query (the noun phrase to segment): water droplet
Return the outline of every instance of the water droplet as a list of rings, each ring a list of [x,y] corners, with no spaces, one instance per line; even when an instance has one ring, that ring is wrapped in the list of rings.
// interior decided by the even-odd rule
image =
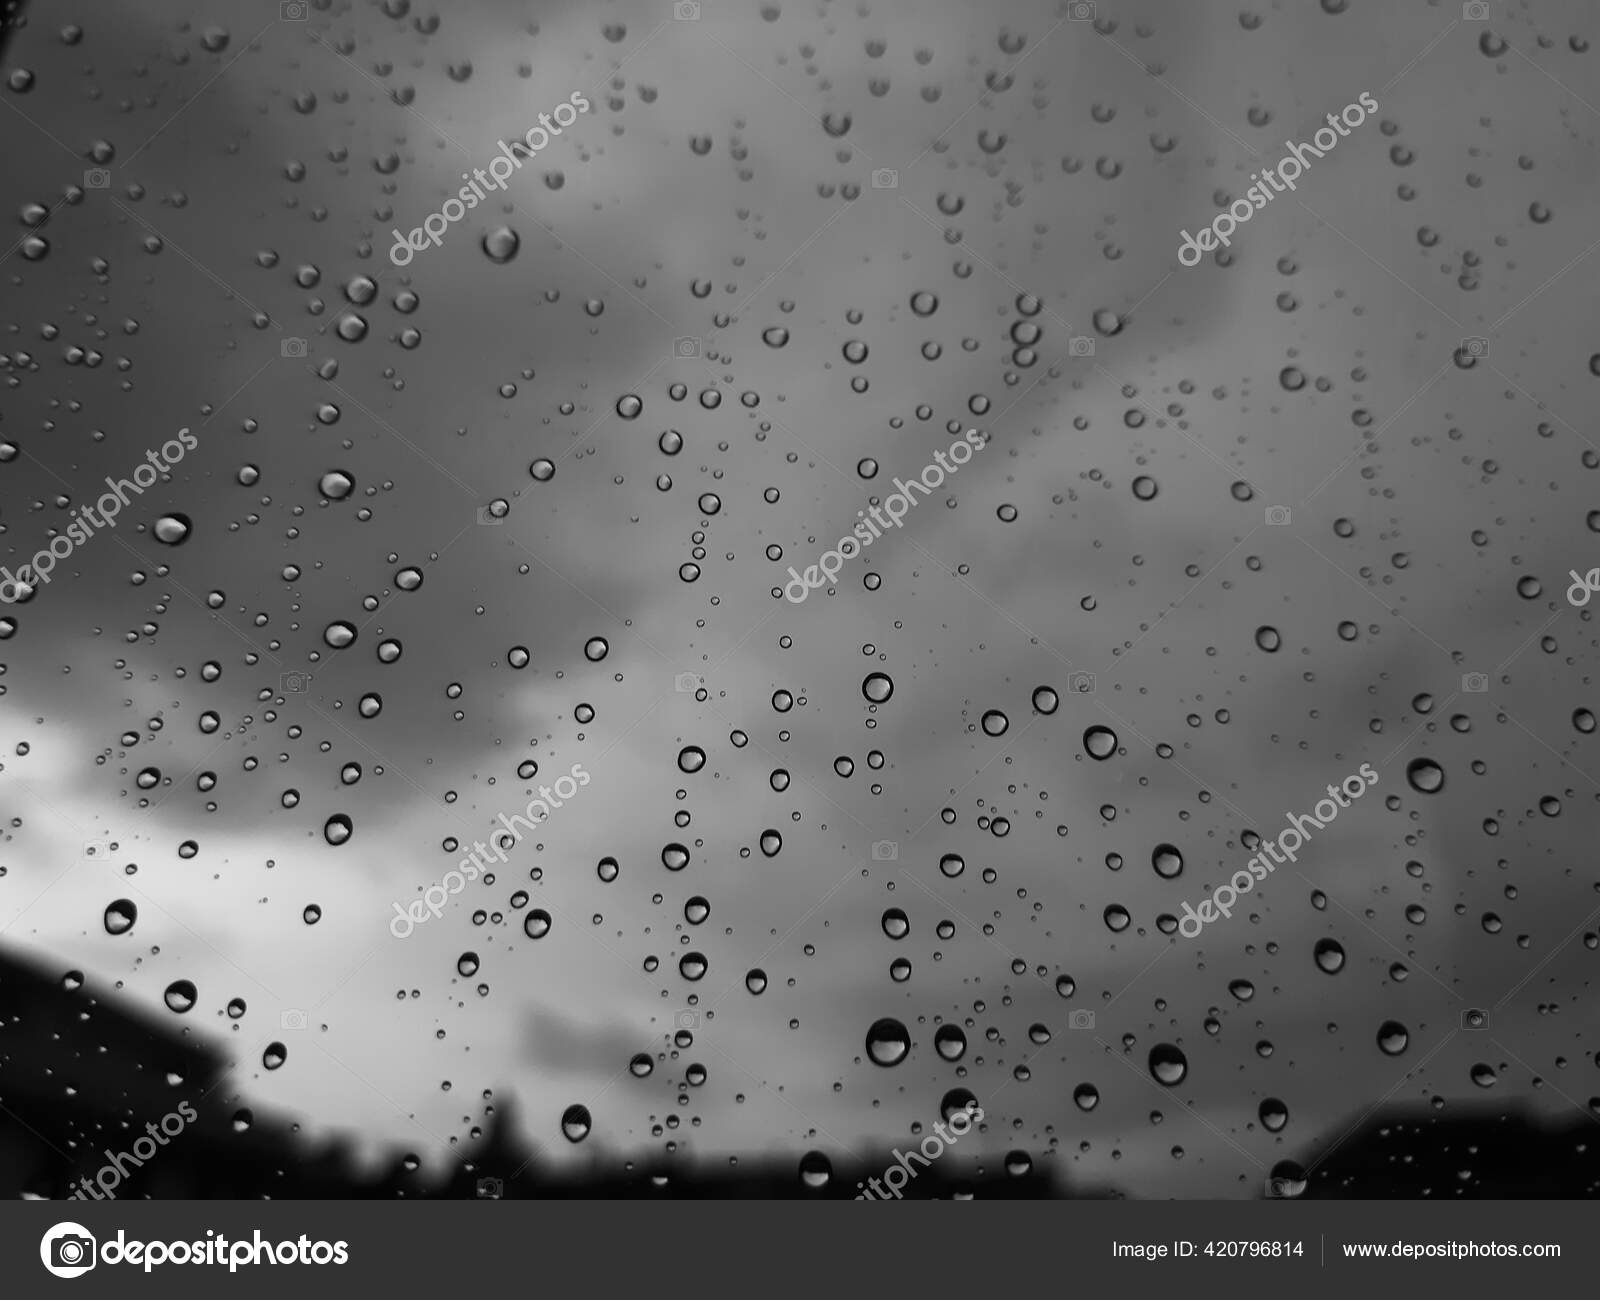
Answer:
[[[887,1068],[900,1064],[910,1052],[910,1035],[905,1025],[896,1019],[882,1018],[872,1024],[866,1036],[866,1048],[869,1059],[876,1065]]]
[[[170,546],[181,545],[189,536],[192,529],[192,522],[188,516],[177,511],[162,516],[153,524],[152,532],[157,541]]]
[[[502,264],[510,262],[517,254],[520,248],[520,236],[508,226],[502,225],[484,235],[482,239],[482,249],[492,262]]]
[[[1083,738],[1083,744],[1086,752],[1093,758],[1103,761],[1114,755],[1119,745],[1119,740],[1115,732],[1102,725],[1095,725],[1086,729]]]
[[[1176,1045],[1161,1043],[1152,1048],[1149,1057],[1149,1072],[1158,1083],[1170,1087],[1175,1086],[1183,1081],[1187,1074],[1188,1062],[1183,1052]]]
[[[818,1151],[810,1151],[802,1157],[799,1164],[799,1179],[805,1187],[816,1190],[826,1187],[832,1178],[832,1166],[826,1155]]]
[[[138,910],[136,905],[131,899],[116,899],[105,907],[103,920],[106,933],[115,936],[125,934],[131,929],[137,920]]]
[[[190,981],[181,979],[169,984],[164,993],[164,1000],[167,1007],[176,1014],[186,1014],[194,1007],[198,996],[196,986]]]
[[[880,672],[870,673],[862,682],[862,694],[870,701],[877,703],[886,702],[892,695],[895,685],[889,676]]]
[[[1420,793],[1429,794],[1438,794],[1446,783],[1444,769],[1435,761],[1429,758],[1416,758],[1407,764],[1406,777],[1411,787]]]
[[[561,1128],[563,1135],[569,1142],[576,1143],[580,1142],[588,1136],[592,1127],[592,1117],[587,1107],[581,1104],[574,1104],[566,1108],[561,1118]]]

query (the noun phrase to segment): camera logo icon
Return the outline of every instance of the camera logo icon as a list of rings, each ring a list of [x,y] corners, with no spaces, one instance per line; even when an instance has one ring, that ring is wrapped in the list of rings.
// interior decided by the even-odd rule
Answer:
[[[701,675],[689,672],[679,672],[674,679],[674,689],[679,693],[688,693],[693,694],[704,687],[705,679]]]
[[[899,861],[898,843],[893,841],[877,841],[871,845],[871,856],[873,861]]]
[[[675,339],[673,345],[673,354],[676,359],[698,359],[701,355],[701,342],[699,338],[691,336],[682,336]]]
[[[309,1017],[305,1010],[292,1008],[283,1010],[280,1014],[280,1028],[284,1030],[305,1030],[308,1026]]]
[[[1069,355],[1073,357],[1093,357],[1095,353],[1095,342],[1092,337],[1076,336],[1069,339]]]
[[[1280,1176],[1268,1178],[1265,1183],[1265,1190],[1267,1199],[1294,1199],[1298,1193],[1299,1185],[1295,1179]]]
[[[1469,337],[1462,340],[1457,355],[1473,358],[1486,358],[1489,354],[1489,343],[1487,339],[1480,337]]]
[[[1072,1030],[1093,1030],[1095,1026],[1095,1013],[1088,1009],[1078,1009],[1071,1012],[1068,1017],[1068,1028]]]
[[[1479,672],[1471,672],[1463,675],[1461,679],[1462,691],[1468,693],[1487,693],[1489,686],[1488,674]]]
[[[301,358],[307,357],[308,347],[305,338],[293,337],[287,337],[280,342],[280,356],[286,359]]]
[[[677,1011],[674,1021],[675,1029],[679,1031],[691,1031],[699,1027],[701,1018],[698,1011],[691,1009],[685,1009]]]
[[[1092,21],[1096,14],[1096,6],[1088,0],[1070,0],[1067,6],[1067,19],[1078,21]]]
[[[697,21],[700,17],[700,4],[695,0],[677,0],[673,7],[673,18],[678,21]]]
[[[1465,1031],[1484,1031],[1489,1029],[1489,1013],[1483,1009],[1475,1008],[1470,1008],[1462,1011],[1460,1021],[1461,1029]]]
[[[308,5],[305,0],[282,0],[279,7],[280,21],[306,21],[308,17]]]
[[[292,670],[280,675],[280,689],[288,693],[305,693],[313,679],[313,674]]]
[[[897,170],[883,168],[872,170],[871,177],[871,187],[875,189],[894,189],[898,188],[899,179]]]
[[[1082,694],[1095,693],[1096,674],[1080,671],[1068,674],[1067,684],[1069,692]]]
[[[503,1181],[498,1178],[484,1178],[476,1181],[476,1194],[478,1199],[493,1199],[497,1200],[503,1198]]]
[[[97,1244],[95,1238],[80,1224],[64,1221],[51,1227],[41,1240],[40,1252],[42,1264],[54,1277],[75,1278],[93,1269],[97,1261]]]
[[[1462,7],[1463,21],[1486,21],[1489,15],[1487,3],[1482,0],[1466,0]]]
[[[83,177],[84,189],[109,189],[111,182],[111,172],[107,169],[99,168],[85,170]]]
[[[1291,522],[1291,508],[1284,506],[1272,506],[1265,509],[1265,524],[1272,526],[1288,526]]]
[[[476,515],[477,523],[481,526],[497,526],[503,524],[509,512],[509,507],[499,507],[492,505],[478,508]]]

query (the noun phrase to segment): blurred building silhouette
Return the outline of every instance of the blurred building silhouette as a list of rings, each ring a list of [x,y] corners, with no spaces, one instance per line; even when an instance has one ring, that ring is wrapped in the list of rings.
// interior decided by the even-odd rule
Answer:
[[[144,1127],[188,1102],[199,1117],[143,1166],[127,1166],[128,1179],[115,1188],[116,1198],[221,1198],[472,1197],[496,1192],[510,1197],[854,1198],[857,1180],[880,1175],[893,1160],[887,1151],[846,1168],[808,1160],[739,1160],[737,1165],[661,1159],[653,1162],[602,1161],[605,1173],[549,1167],[534,1159],[509,1107],[498,1104],[482,1139],[444,1177],[427,1172],[411,1152],[397,1151],[375,1173],[363,1172],[350,1143],[311,1143],[287,1120],[241,1104],[224,1083],[228,1063],[223,1053],[145,1013],[103,998],[76,972],[50,971],[13,953],[0,951],[0,1178],[9,1194],[54,1198],[70,1196],[80,1178],[89,1177],[146,1133]],[[950,1157],[921,1169],[903,1193],[909,1199],[970,1194],[991,1198],[1042,1198],[1061,1195],[1061,1188],[1037,1164],[1020,1175],[998,1165],[978,1175]]]
[[[792,1159],[708,1164],[691,1160],[599,1161],[603,1173],[541,1164],[504,1103],[497,1106],[482,1137],[446,1174],[429,1173],[412,1152],[396,1151],[373,1171],[356,1160],[352,1143],[311,1143],[290,1121],[244,1107],[224,1084],[228,1064],[223,1053],[147,1014],[103,998],[75,972],[50,971],[14,954],[0,952],[0,1175],[9,1194],[60,1199],[145,1134],[144,1126],[189,1102],[199,1118],[115,1189],[117,1198],[357,1198],[477,1197],[854,1198],[857,1180],[880,1175],[893,1160],[888,1151],[846,1166],[797,1151]],[[1309,1143],[1302,1160],[1280,1162],[1261,1193],[1319,1198],[1572,1198],[1593,1196],[1600,1187],[1600,1147],[1591,1118],[1546,1125],[1519,1111],[1397,1110],[1376,1115],[1319,1161],[1323,1143]],[[1071,1188],[1037,1161],[1018,1174],[998,1160],[980,1170],[953,1157],[928,1165],[904,1189],[906,1199],[959,1196],[1028,1199],[1117,1195],[1112,1190]]]

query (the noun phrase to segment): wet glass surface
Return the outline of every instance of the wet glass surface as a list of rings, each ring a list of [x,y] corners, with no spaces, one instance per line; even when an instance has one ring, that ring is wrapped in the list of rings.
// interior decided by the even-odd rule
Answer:
[[[220,1063],[197,1108],[226,1141],[272,1115],[288,1166],[320,1140],[443,1178],[504,1123],[545,1167],[600,1181],[655,1160],[717,1170],[774,1160],[801,1191],[978,1106],[947,1158],[964,1174],[1155,1197],[1287,1195],[1371,1117],[1570,1125],[1600,1111],[1590,982],[1597,949],[1592,613],[1581,577],[1600,562],[1595,439],[1593,10],[1544,0],[1491,23],[1456,5],[882,4],[183,3],[29,6],[5,47],[0,438],[0,952]],[[108,1122],[10,1056],[0,1076],[96,1148]],[[1289,191],[1245,192],[1361,95]],[[1186,265],[1183,242],[1244,201],[1228,240]],[[169,1108],[159,1090],[107,1104],[137,1127]],[[1459,1151],[1431,1166],[1445,1189],[1479,1176]],[[162,1077],[165,1048],[118,1055],[145,1082]]]

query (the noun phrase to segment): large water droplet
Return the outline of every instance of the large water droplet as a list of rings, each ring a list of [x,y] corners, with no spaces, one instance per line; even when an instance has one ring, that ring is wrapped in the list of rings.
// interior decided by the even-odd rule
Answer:
[[[484,235],[482,239],[482,250],[492,261],[502,264],[507,263],[515,257],[520,248],[520,236],[508,226],[502,225]]]
[[[875,1064],[885,1068],[898,1065],[907,1057],[910,1047],[910,1034],[904,1024],[892,1018],[882,1018],[872,1024],[866,1036],[866,1048],[869,1059]]]
[[[1380,1049],[1385,1055],[1396,1056],[1404,1052],[1409,1044],[1409,1033],[1403,1024],[1393,1020],[1386,1020],[1380,1027],[1377,1034],[1377,1043]]]
[[[581,1104],[574,1104],[566,1108],[561,1118],[561,1127],[563,1135],[569,1142],[578,1143],[585,1139],[590,1133],[592,1126],[591,1114],[587,1107]]]
[[[1176,1045],[1161,1043],[1152,1048],[1149,1057],[1149,1072],[1157,1082],[1169,1087],[1176,1086],[1186,1077],[1188,1066],[1186,1056]]]
[[[1095,725],[1086,729],[1083,736],[1084,749],[1091,757],[1103,761],[1113,756],[1118,748],[1119,739],[1116,733],[1109,728],[1102,725]]]
[[[889,676],[880,672],[870,673],[862,682],[862,691],[865,698],[874,703],[884,703],[893,695],[894,683]]]
[[[1445,782],[1445,773],[1443,768],[1431,758],[1417,758],[1408,763],[1406,771],[1407,779],[1412,788],[1421,793],[1435,794],[1441,791]]]
[[[127,933],[137,921],[138,910],[136,905],[131,899],[116,899],[105,907],[103,920],[106,933],[116,936]]]
[[[161,516],[153,525],[152,532],[157,541],[170,546],[175,546],[184,542],[190,535],[193,523],[187,515],[175,512]]]
[[[169,984],[164,993],[164,1000],[167,1007],[175,1013],[184,1014],[191,1010],[197,1001],[197,990],[195,984],[188,980],[181,979]]]

